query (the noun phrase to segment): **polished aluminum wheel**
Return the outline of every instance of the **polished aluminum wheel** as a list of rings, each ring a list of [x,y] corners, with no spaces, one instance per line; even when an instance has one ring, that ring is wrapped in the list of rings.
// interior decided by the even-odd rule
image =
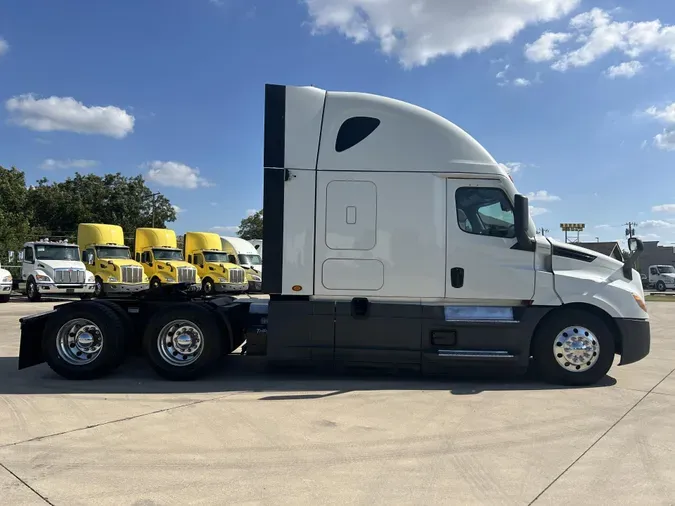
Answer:
[[[79,366],[88,364],[94,361],[100,355],[104,343],[103,334],[98,326],[89,320],[78,318],[66,322],[59,330],[57,334],[57,351],[60,357],[66,362],[71,365]]]
[[[190,364],[197,360],[203,351],[204,345],[204,340],[203,335],[199,327],[193,322],[186,320],[174,320],[163,327],[158,336],[157,344],[160,355],[164,361],[174,366],[185,366]]]
[[[588,370],[593,367],[599,358],[600,348],[597,338],[589,329],[581,326],[571,326],[566,328],[558,334],[554,342],[553,351],[556,360],[561,367],[571,372],[583,372]]]

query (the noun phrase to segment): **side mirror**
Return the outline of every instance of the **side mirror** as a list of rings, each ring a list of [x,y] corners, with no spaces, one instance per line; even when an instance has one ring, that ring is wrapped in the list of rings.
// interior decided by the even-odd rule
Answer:
[[[632,272],[635,262],[642,252],[643,252],[644,248],[643,242],[639,239],[634,237],[628,238],[628,248],[630,253],[629,257],[625,259],[623,269],[623,274],[627,279],[632,280],[633,278]]]
[[[520,194],[516,194],[514,198],[514,220],[515,236],[517,240],[518,249],[529,251],[533,250],[534,243],[528,232],[529,226],[529,204],[527,198]]]
[[[88,264],[93,265],[94,265],[95,261],[94,259],[94,255],[92,253],[88,253],[87,256],[87,260]]]

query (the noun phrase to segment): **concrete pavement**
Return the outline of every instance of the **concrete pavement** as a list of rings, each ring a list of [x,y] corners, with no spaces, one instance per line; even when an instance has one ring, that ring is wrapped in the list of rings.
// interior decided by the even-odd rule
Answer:
[[[510,505],[543,504],[675,504],[675,343],[672,338],[675,303],[649,303],[653,336],[651,356],[634,365],[613,368],[599,387],[574,389],[557,388],[523,379],[435,381],[398,378],[263,374],[259,360],[233,356],[215,376],[193,383],[173,383],[157,379],[141,359],[133,359],[110,378],[88,382],[71,382],[58,378],[44,365],[17,372],[18,317],[52,307],[50,303],[31,304],[18,302],[0,305],[0,460],[0,502],[6,504],[109,505],[236,504],[368,504],[487,504]]]

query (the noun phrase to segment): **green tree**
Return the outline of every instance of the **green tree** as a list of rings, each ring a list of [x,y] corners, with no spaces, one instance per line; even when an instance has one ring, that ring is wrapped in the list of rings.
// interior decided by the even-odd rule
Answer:
[[[74,235],[79,223],[92,222],[114,224],[122,226],[126,236],[132,236],[136,228],[153,226],[153,197],[154,199],[154,227],[164,228],[167,222],[176,221],[176,212],[169,200],[161,194],[153,196],[153,192],[146,186],[142,176],[126,177],[119,173],[100,176],[93,174],[82,175],[76,172],[75,176],[64,181],[51,183],[46,178],[40,179],[28,192],[34,223],[50,231],[51,236],[59,236],[75,240]]]
[[[30,212],[27,205],[27,199],[28,191],[26,187],[24,173],[13,167],[9,169],[0,166],[0,262],[7,263],[7,252],[11,250],[18,250],[30,233]]]
[[[263,209],[241,220],[238,232],[239,237],[247,240],[254,239],[262,239],[263,235]]]

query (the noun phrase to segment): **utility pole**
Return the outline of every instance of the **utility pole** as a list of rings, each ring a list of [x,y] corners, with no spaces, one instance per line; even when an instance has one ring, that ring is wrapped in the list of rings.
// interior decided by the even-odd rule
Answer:
[[[550,232],[550,230],[542,227],[536,232],[538,233],[542,235],[542,236],[546,236],[546,234]]]
[[[152,201],[152,228],[156,227],[155,226],[155,198],[156,196],[161,194],[161,192],[156,192],[151,195]]]
[[[633,222],[629,222],[624,225],[628,228],[626,228],[625,233],[628,238],[633,238],[635,233],[635,229],[638,225],[637,223]]]

